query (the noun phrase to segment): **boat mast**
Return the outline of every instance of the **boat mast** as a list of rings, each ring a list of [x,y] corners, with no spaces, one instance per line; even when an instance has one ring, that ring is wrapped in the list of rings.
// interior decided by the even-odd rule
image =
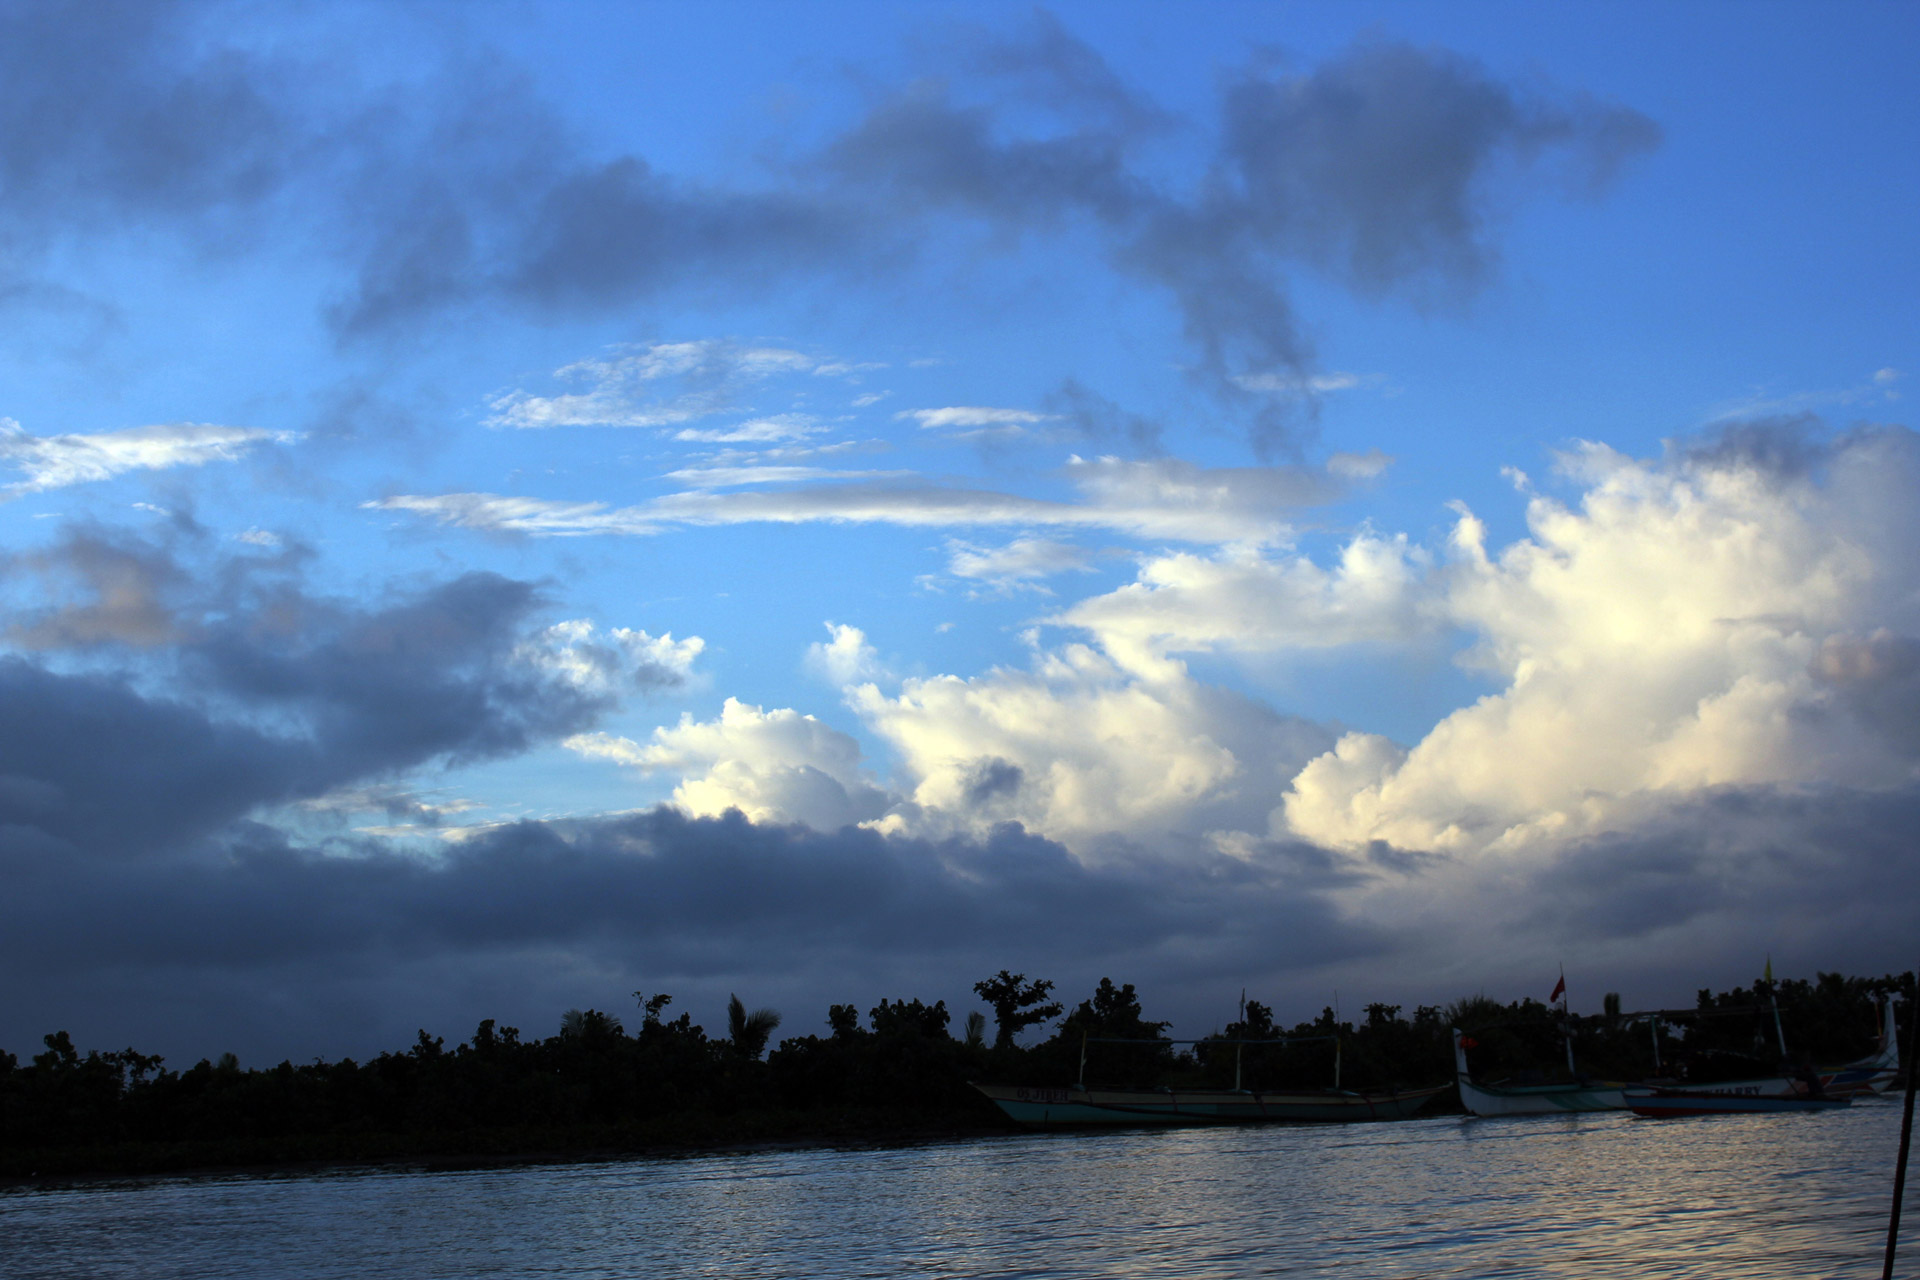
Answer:
[[[1776,1029],[1776,1035],[1780,1053],[1783,1060],[1788,1056],[1784,1040],[1784,1034],[1777,1002],[1777,994],[1774,987],[1769,953],[1766,961],[1765,974],[1769,997]]]
[[[1244,1044],[1236,1044],[1236,1059],[1234,1088],[1236,1092],[1242,1091],[1242,1057],[1244,1048]],[[1246,1001],[1245,988],[1240,992],[1239,1009],[1239,1015],[1240,1035],[1243,1040],[1246,1035]]]

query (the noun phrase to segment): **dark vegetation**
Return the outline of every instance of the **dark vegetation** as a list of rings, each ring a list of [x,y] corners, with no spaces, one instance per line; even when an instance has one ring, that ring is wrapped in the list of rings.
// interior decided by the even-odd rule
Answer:
[[[730,1001],[728,1038],[711,1038],[686,1015],[668,1019],[669,996],[637,994],[641,1022],[633,1033],[605,1012],[569,1010],[553,1037],[524,1039],[517,1029],[482,1021],[469,1040],[451,1047],[422,1030],[412,1047],[372,1058],[244,1070],[231,1054],[178,1071],[137,1050],[79,1052],[64,1031],[44,1037],[45,1050],[24,1061],[0,1051],[0,1177],[400,1159],[479,1163],[781,1142],[884,1140],[1003,1131],[1010,1126],[967,1082],[1202,1088],[1317,1088],[1370,1089],[1438,1083],[1452,1076],[1451,1026],[1473,1037],[1472,1067],[1479,1078],[1565,1079],[1568,1032],[1581,1073],[1627,1080],[1653,1076],[1656,1035],[1666,1075],[1683,1062],[1698,1072],[1779,1065],[1774,1009],[1792,1055],[1838,1063],[1873,1051],[1879,996],[1914,992],[1912,974],[1866,979],[1829,974],[1719,993],[1702,990],[1693,1009],[1625,1014],[1611,995],[1602,1014],[1571,1018],[1533,999],[1503,1005],[1475,996],[1447,1008],[1368,1004],[1356,1023],[1325,1009],[1319,1017],[1283,1028],[1257,999],[1208,1041],[1179,1045],[1166,1039],[1166,1023],[1146,1019],[1133,986],[1106,981],[1071,1009],[1051,999],[1052,983],[1003,971],[975,985],[996,1025],[974,1012],[956,1033],[944,1001],[882,1001],[862,1018],[851,1004],[830,1007],[825,1033],[788,1038],[761,1056],[781,1016]],[[1056,1019],[1051,1036],[1027,1047],[1016,1042],[1020,1032]]]

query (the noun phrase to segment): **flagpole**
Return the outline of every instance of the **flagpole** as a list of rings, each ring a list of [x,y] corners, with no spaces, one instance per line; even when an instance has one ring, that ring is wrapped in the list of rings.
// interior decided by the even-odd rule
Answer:
[[[1563,1013],[1563,1027],[1568,1074],[1577,1079],[1571,1035],[1572,1029],[1570,1007],[1570,999],[1567,994],[1564,976],[1564,963],[1559,966],[1559,984]]]

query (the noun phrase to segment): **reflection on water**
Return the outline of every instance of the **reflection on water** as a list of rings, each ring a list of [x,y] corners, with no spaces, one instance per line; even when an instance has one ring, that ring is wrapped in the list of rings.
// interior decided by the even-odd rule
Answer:
[[[1646,1121],[1623,1114],[1486,1120],[1443,1119],[1379,1125],[1032,1135],[901,1149],[773,1152],[465,1173],[349,1172],[313,1177],[176,1179],[0,1193],[0,1273],[13,1277],[729,1276],[1212,1277],[1272,1275],[1366,1277],[1877,1277],[1899,1124],[1898,1102],[1878,1099],[1836,1114]],[[1898,1274],[1920,1276],[1920,1217],[1909,1207],[1910,1243]]]

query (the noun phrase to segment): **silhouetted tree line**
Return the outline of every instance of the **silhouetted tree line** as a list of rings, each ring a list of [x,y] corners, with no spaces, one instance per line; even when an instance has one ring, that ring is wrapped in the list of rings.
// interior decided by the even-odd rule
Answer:
[[[1068,1009],[1046,981],[1004,971],[975,985],[994,1022],[975,1012],[955,1033],[945,1001],[883,1000],[862,1019],[851,1004],[830,1007],[826,1033],[787,1038],[762,1056],[781,1015],[730,1000],[728,1037],[712,1038],[686,1014],[669,1020],[670,995],[635,993],[642,1021],[635,1032],[600,1010],[567,1011],[555,1036],[530,1039],[489,1019],[455,1047],[422,1030],[413,1046],[369,1059],[243,1069],[230,1053],[177,1072],[137,1050],[79,1052],[65,1031],[44,1037],[45,1050],[24,1061],[0,1051],[0,1176],[392,1158],[483,1160],[786,1140],[820,1141],[995,1131],[1008,1127],[998,1110],[968,1087],[972,1080],[1058,1085],[1279,1089],[1331,1087],[1374,1088],[1436,1083],[1452,1074],[1451,1026],[1473,1035],[1475,1073],[1549,1079],[1565,1075],[1565,1038],[1570,1034],[1581,1073],[1626,1079],[1652,1076],[1657,1036],[1663,1068],[1716,1055],[1778,1064],[1774,1009],[1790,1049],[1835,1062],[1870,1052],[1878,1026],[1875,998],[1896,991],[1913,997],[1912,974],[1866,979],[1831,974],[1718,993],[1702,990],[1693,1009],[1663,1011],[1658,1020],[1622,1012],[1611,995],[1602,1014],[1570,1018],[1531,998],[1505,1005],[1474,996],[1448,1008],[1366,1004],[1357,1023],[1332,1010],[1286,1028],[1274,1022],[1270,1006],[1247,999],[1242,1016],[1197,1045],[1172,1044],[1163,1022],[1146,1019],[1134,986],[1103,979],[1089,998]],[[1051,1021],[1049,1037],[1023,1047],[1019,1034]]]

